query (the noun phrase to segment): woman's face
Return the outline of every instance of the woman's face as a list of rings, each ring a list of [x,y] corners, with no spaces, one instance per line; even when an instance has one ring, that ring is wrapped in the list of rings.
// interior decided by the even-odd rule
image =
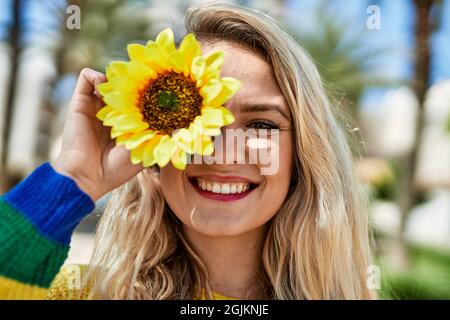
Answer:
[[[221,76],[233,77],[242,81],[242,87],[225,105],[235,116],[235,122],[222,129],[222,137],[225,142],[227,135],[234,131],[227,130],[242,129],[246,132],[263,132],[259,129],[279,129],[279,140],[249,139],[245,148],[239,148],[237,142],[235,148],[216,148],[214,157],[223,152],[223,158],[231,156],[225,152],[244,153],[248,155],[251,148],[270,147],[272,161],[278,161],[274,171],[264,173],[260,162],[229,164],[188,164],[186,170],[181,171],[169,165],[161,169],[160,178],[163,193],[168,204],[177,217],[182,221],[185,227],[207,236],[233,236],[252,231],[265,225],[277,212],[286,198],[293,169],[293,151],[290,113],[284,97],[274,77],[272,68],[263,58],[247,49],[228,42],[219,41],[212,44],[202,44],[203,53],[219,50],[223,51],[225,58]]]

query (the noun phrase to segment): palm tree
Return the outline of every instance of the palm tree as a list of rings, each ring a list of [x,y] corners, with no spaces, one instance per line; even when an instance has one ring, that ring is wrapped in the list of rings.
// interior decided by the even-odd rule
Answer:
[[[331,100],[338,104],[340,108],[354,119],[357,118],[358,111],[357,107],[364,90],[370,86],[386,86],[395,82],[396,80],[385,78],[375,73],[376,60],[386,48],[373,49],[366,46],[364,42],[364,30],[350,34],[351,29],[341,21],[337,20],[335,15],[327,9],[327,5],[318,5],[315,14],[315,20],[318,25],[313,31],[301,32],[294,30],[290,32],[306,50],[315,62]]]
[[[411,211],[418,203],[421,197],[421,190],[414,184],[414,178],[417,170],[418,160],[418,155],[421,145],[421,139],[424,127],[425,111],[425,101],[426,93],[429,87],[430,79],[431,58],[430,49],[430,40],[433,29],[436,25],[430,15],[433,4],[439,4],[433,0],[413,0],[415,12],[415,28],[414,32],[415,46],[414,77],[412,83],[412,87],[418,100],[419,104],[415,127],[414,138],[414,143],[411,151],[407,153],[402,161],[401,173],[399,183],[398,201],[401,212],[401,224],[396,244],[398,247],[396,251],[399,256],[397,267],[408,267],[409,263],[408,254],[404,237],[405,229],[408,216]]]

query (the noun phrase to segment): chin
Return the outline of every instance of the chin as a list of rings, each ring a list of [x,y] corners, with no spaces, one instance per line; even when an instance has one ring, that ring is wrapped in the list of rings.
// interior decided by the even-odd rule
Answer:
[[[246,232],[252,229],[245,222],[241,212],[235,211],[229,212],[222,209],[214,210],[196,207],[196,210],[187,217],[184,217],[183,221],[185,225],[199,233],[204,235],[217,237],[222,236],[235,236]]]

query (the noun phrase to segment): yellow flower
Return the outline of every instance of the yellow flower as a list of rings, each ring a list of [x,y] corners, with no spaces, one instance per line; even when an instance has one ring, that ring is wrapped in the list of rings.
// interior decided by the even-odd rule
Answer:
[[[211,137],[221,133],[221,127],[228,125],[234,121],[233,114],[222,105],[239,90],[241,83],[236,79],[229,77],[219,77],[224,58],[223,52],[218,51],[202,56],[200,45],[193,34],[188,34],[182,41],[178,49],[175,45],[173,31],[168,27],[158,35],[155,41],[149,41],[146,45],[130,44],[127,49],[130,61],[114,61],[106,69],[107,82],[100,84],[96,89],[102,94],[105,105],[96,115],[106,126],[111,126],[111,137],[116,139],[116,143],[131,151],[131,160],[133,164],[142,163],[146,167],[156,164],[163,168],[170,160],[177,169],[185,169],[188,154],[212,155],[214,147]]]

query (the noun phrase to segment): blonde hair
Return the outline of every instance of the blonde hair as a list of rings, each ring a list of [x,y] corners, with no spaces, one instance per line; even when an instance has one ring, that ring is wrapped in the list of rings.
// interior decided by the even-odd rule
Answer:
[[[201,41],[224,40],[241,44],[263,55],[272,66],[278,83],[290,108],[294,130],[295,166],[289,192],[285,201],[270,223],[261,256],[260,270],[266,282],[265,296],[269,299],[374,299],[376,294],[366,286],[367,271],[370,261],[369,236],[366,203],[363,190],[355,176],[352,155],[344,132],[337,124],[316,68],[302,48],[271,18],[259,12],[233,5],[210,4],[189,9],[185,21],[186,31],[194,33]],[[169,210],[161,190],[157,172],[153,169],[147,169],[114,191],[98,227],[89,274],[92,278],[95,295],[108,299],[190,299],[199,297],[198,289],[202,288],[207,298],[212,298],[212,290],[208,282],[208,272],[203,262],[184,237],[180,220]]]

